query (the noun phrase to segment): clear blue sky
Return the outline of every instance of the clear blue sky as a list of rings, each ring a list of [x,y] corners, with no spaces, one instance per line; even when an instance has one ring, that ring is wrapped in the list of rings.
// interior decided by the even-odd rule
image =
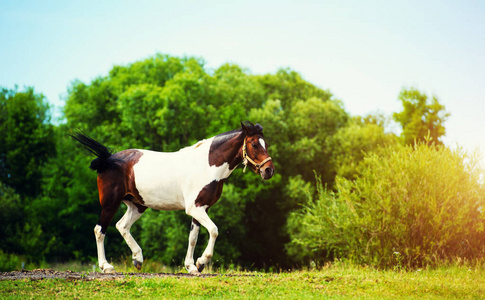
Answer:
[[[327,89],[344,102],[346,108],[353,116],[381,112],[388,115],[402,109],[397,97],[402,87],[412,86],[437,97],[451,115],[446,125],[447,135],[444,141],[449,145],[459,144],[470,150],[480,146],[481,153],[485,152],[485,9],[485,1],[388,1],[142,1],[43,1],[1,0],[0,8],[0,85],[7,88],[33,86],[38,93],[43,93],[55,107],[62,107],[71,81],[78,79],[87,83],[96,77],[106,75],[113,65],[126,64],[149,57],[158,52],[178,56],[188,55],[204,58],[208,68],[214,69],[229,61],[246,68],[253,74],[272,73],[282,67],[289,67],[317,86]]]

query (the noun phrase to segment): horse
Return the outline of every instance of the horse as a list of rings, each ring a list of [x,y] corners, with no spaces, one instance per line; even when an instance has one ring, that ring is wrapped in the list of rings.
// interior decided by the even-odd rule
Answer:
[[[187,252],[184,263],[189,274],[199,275],[212,257],[215,243],[218,233],[218,228],[209,217],[207,213],[208,209],[216,203],[221,195],[225,181],[239,164],[243,163],[245,172],[247,166],[266,180],[270,179],[274,174],[275,169],[272,160],[267,151],[268,145],[263,136],[263,129],[261,125],[246,121],[241,123],[241,128],[220,134],[200,141],[191,146],[183,148],[176,152],[160,152],[137,149],[128,149],[116,153],[99,142],[80,132],[70,135],[97,157],[90,163],[90,168],[98,172],[97,181],[101,213],[94,230],[97,247],[98,264],[103,273],[114,273],[114,267],[106,260],[104,244],[105,235],[112,219],[122,202],[127,206],[126,214],[115,224],[132,252],[133,265],[140,270],[143,263],[142,250],[130,233],[131,226],[143,213],[148,208],[159,210],[184,210],[192,219]],[[194,263],[194,252],[201,224],[207,229],[209,234],[209,241],[201,257]]]

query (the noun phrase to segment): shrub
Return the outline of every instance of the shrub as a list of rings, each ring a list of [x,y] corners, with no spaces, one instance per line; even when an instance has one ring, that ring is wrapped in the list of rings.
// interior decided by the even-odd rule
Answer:
[[[22,261],[21,257],[17,255],[13,254],[9,254],[4,252],[0,249],[0,272],[5,272],[15,270],[20,270],[22,265],[21,261]]]
[[[368,154],[358,168],[358,175],[355,181],[337,177],[336,192],[327,191],[318,183],[318,196],[316,201],[309,200],[306,206],[291,215],[288,224],[291,241],[288,245],[289,254],[299,259],[310,259],[320,262],[336,257],[352,259],[362,263],[385,267],[400,265],[411,267],[434,265],[439,262],[459,258],[472,260],[484,257],[485,239],[485,191],[482,174],[476,157],[469,155],[460,149],[453,150],[443,146],[429,147],[423,144],[418,144],[413,147],[400,145],[383,148],[378,153]]]

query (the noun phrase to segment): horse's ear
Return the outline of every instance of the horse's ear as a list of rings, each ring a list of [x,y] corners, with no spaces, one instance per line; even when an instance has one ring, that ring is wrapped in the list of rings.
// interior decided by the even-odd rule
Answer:
[[[249,135],[249,130],[242,121],[241,124],[241,125],[243,132],[246,134],[244,135]]]
[[[259,132],[262,132],[263,131],[263,127],[258,123],[255,125],[255,129]]]

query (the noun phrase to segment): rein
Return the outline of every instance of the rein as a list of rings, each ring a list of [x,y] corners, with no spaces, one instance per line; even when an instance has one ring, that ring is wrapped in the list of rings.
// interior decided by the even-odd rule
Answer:
[[[253,171],[257,174],[259,173],[262,166],[269,161],[273,159],[272,158],[268,156],[266,159],[259,163],[257,163],[248,156],[246,148],[246,139],[244,139],[243,149],[243,162],[244,166],[243,173],[244,173],[248,164],[248,162],[255,166],[256,170]]]

